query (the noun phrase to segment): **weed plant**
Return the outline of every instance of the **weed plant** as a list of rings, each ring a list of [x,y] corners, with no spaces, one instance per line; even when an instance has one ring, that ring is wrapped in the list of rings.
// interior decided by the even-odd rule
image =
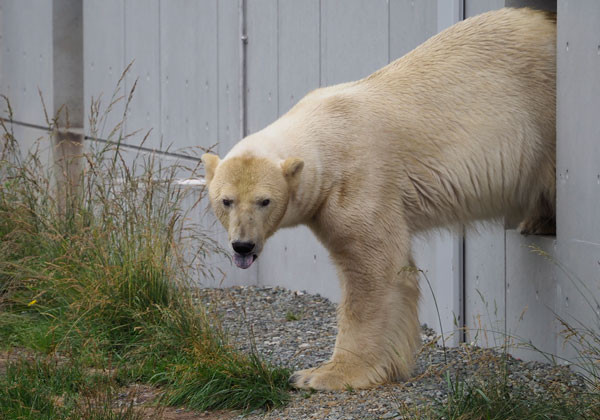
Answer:
[[[508,381],[505,377],[488,376],[467,380],[463,378],[451,378],[449,374],[447,378],[448,396],[446,402],[437,404],[429,418],[453,420],[552,420],[599,419],[600,415],[597,397],[590,393],[562,393],[560,388],[547,388],[543,394],[535,393],[527,386],[519,382]]]
[[[510,380],[506,363],[501,367],[503,374],[483,372],[476,377],[464,378],[458,372],[454,378],[446,370],[446,378],[448,395],[444,402],[439,402],[422,418],[453,420],[594,420],[600,419],[600,313],[596,311],[600,306],[600,302],[591,289],[563,265],[537,246],[531,246],[531,251],[543,257],[556,266],[580,294],[591,314],[592,324],[587,324],[575,319],[568,320],[555,313],[555,317],[562,327],[561,335],[565,346],[572,349],[577,356],[570,361],[545,352],[529,343],[522,345],[545,356],[549,362],[554,363],[558,360],[569,363],[574,370],[582,373],[586,386],[585,390],[570,390],[563,384],[556,383],[547,385],[542,393],[536,393],[523,383]],[[505,344],[502,350],[502,360],[506,361],[508,357],[508,341],[525,342],[521,339],[505,335]]]
[[[124,134],[123,127],[136,84],[125,98],[113,95],[107,107],[103,107],[100,100],[93,101],[90,112],[91,141],[87,143],[83,154],[58,166],[46,164],[41,157],[43,146],[27,151],[20,150],[9,121],[0,120],[3,131],[0,149],[0,346],[6,348],[24,348],[36,351],[33,359],[9,364],[4,375],[0,372],[0,418],[48,418],[65,417],[111,403],[82,406],[61,395],[79,396],[80,400],[109,399],[116,387],[139,381],[162,386],[165,392],[164,402],[204,409],[217,408],[239,408],[247,410],[280,405],[287,400],[287,370],[269,366],[255,354],[243,355],[233,349],[218,326],[195,302],[190,287],[192,276],[211,276],[207,258],[220,251],[216,244],[191,222],[192,212],[199,212],[197,193],[177,184],[176,178],[183,170],[194,172],[196,168],[185,168],[178,164],[164,165],[151,153],[144,154],[127,151],[122,144],[136,136]],[[115,371],[105,387],[98,387],[103,397],[87,395],[93,387],[88,371]],[[101,142],[99,132],[119,102],[125,104],[122,119]],[[87,411],[84,418],[135,418],[135,410],[123,411],[105,410],[104,415]],[[77,165],[83,169],[73,183],[58,189],[55,180],[69,172],[69,165]],[[64,373],[61,364],[41,363],[47,358],[59,360],[66,359],[73,370]],[[54,135],[60,131],[56,119],[47,122]],[[12,114],[8,100],[4,97],[11,120]],[[56,397],[68,402],[56,405]],[[122,76],[116,91],[121,90]]]

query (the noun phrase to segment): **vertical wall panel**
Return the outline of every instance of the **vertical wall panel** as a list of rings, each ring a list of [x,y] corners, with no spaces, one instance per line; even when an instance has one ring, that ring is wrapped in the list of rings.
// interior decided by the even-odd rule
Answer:
[[[267,0],[254,0],[247,3],[247,33],[248,37],[247,54],[247,114],[248,134],[257,132],[275,120],[278,116],[278,2]]]
[[[367,2],[360,0],[328,0],[321,3],[321,84],[324,86],[356,80],[364,77],[383,66],[389,62],[389,2],[381,0],[374,0]]]
[[[465,0],[464,4],[465,18],[471,17],[491,10],[499,9],[505,6],[505,0]]]
[[[444,332],[447,345],[457,345],[461,340],[461,333],[459,329],[462,325],[461,315],[461,268],[460,237],[456,233],[450,232],[428,233],[423,237],[418,237],[413,240],[413,246],[415,262],[418,268],[424,272],[420,276],[421,300],[419,310],[419,318],[421,323],[425,323],[439,333]]]
[[[309,0],[300,2],[293,0],[279,0],[278,29],[278,73],[279,115],[284,114],[304,96],[310,91],[319,87],[320,79],[320,47],[319,25],[320,19],[319,0]]]
[[[201,3],[194,0],[187,0],[179,3],[180,7],[173,7],[172,3],[161,1],[160,16],[161,40],[160,52],[161,70],[161,123],[164,145],[173,144],[176,149],[199,146],[208,148],[218,143],[218,73],[217,0],[206,1]]]
[[[446,29],[464,18],[464,0],[437,0],[437,31],[440,32]]]
[[[390,60],[393,60],[404,55],[437,33],[437,0],[424,0],[420,1],[408,0],[391,0],[389,13],[390,29],[390,38],[389,42],[390,54]]]
[[[85,0],[83,9],[84,29],[84,106],[87,114],[84,120],[84,127],[86,134],[90,133],[89,110],[92,99],[96,100],[101,97],[102,110],[106,110],[111,102],[111,98],[115,99],[125,95],[124,85],[117,91],[117,83],[125,67],[124,52],[124,39],[125,34],[124,21],[124,0],[113,0],[99,1]],[[113,110],[97,129],[99,137],[106,138],[117,124],[121,121],[124,108],[124,99],[113,106]]]
[[[506,313],[505,292],[505,231],[503,225],[487,223],[476,230],[468,229],[465,234],[465,271],[464,275],[465,311],[466,339],[470,342],[475,342],[483,346],[499,346],[504,342],[505,322]]]
[[[160,49],[160,37],[159,0],[125,0],[125,30],[124,34],[125,46],[125,65],[133,63],[131,68],[125,79],[125,93],[129,94],[137,79],[137,84],[130,107],[129,114],[125,127],[127,134],[139,130],[140,135],[125,140],[127,144],[138,145],[145,134],[152,130],[143,146],[159,149],[161,137],[160,82],[160,63],[159,59]],[[180,13],[184,10],[179,7]]]
[[[3,46],[0,55],[0,72],[2,76],[0,92],[8,97],[11,102],[15,120],[42,125],[46,124],[44,113],[38,90],[39,89],[43,95],[49,117],[52,118],[54,113],[53,101],[52,18],[52,2],[41,2],[33,0],[7,1],[3,2],[0,24],[0,31],[2,35]],[[0,100],[0,116],[7,117],[7,109],[4,100]]]
[[[597,211],[600,206],[600,125],[598,118],[600,107],[600,26],[600,4],[592,1],[564,1],[559,3],[558,66],[559,71],[557,87],[558,111],[559,116],[557,124],[558,138],[558,173],[559,215],[560,219],[558,223],[559,235],[566,240],[575,239],[592,243],[598,243],[600,238],[600,219]]]
[[[510,353],[517,357],[530,360],[548,360],[544,354],[556,354],[555,333],[559,330],[556,321],[555,303],[557,286],[555,265],[552,261],[540,255],[533,248],[546,252],[550,258],[554,253],[555,245],[555,239],[551,237],[533,236],[526,237],[513,230],[507,230],[506,235],[506,332],[510,345]]]
[[[556,306],[558,315],[572,324],[580,322],[585,326],[595,328],[598,335],[600,312],[600,221],[599,215],[600,201],[600,123],[598,118],[600,107],[600,3],[594,0],[558,0],[557,69],[557,233],[558,243],[557,258],[570,273],[559,275],[559,293]],[[564,346],[559,337],[558,350],[562,356],[574,357],[575,353],[570,346]]]
[[[557,270],[557,285],[554,318],[562,319],[569,325],[580,329],[587,328],[594,332],[596,339],[600,334],[600,237],[594,242],[583,241],[568,235],[558,237],[556,259],[561,268]],[[555,337],[557,353],[560,357],[577,362],[579,354],[576,338],[566,339],[564,332],[565,328],[561,327],[558,332],[563,332]],[[590,335],[585,338],[590,339]]]
[[[240,56],[242,43],[239,22],[239,1],[217,1],[217,25],[218,31],[217,35],[218,93],[218,151],[223,157],[231,147],[240,140],[240,93],[239,87],[241,73],[240,62]]]
[[[320,57],[319,42],[319,0],[300,2],[292,0],[280,0],[279,4],[278,17],[279,38],[278,49],[278,71],[279,115],[283,114],[308,92],[319,86]],[[298,227],[291,229],[285,229],[277,233],[269,240],[261,258],[259,271],[261,284],[279,285],[294,290],[310,290],[334,300],[339,300],[340,290],[335,269],[330,261],[328,253],[307,227]]]
[[[536,9],[556,11],[557,1],[555,0],[505,0],[506,7],[528,7]]]

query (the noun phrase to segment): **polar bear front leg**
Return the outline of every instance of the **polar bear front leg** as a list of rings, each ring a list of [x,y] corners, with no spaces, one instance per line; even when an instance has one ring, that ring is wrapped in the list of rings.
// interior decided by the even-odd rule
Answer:
[[[295,372],[289,381],[298,388],[325,390],[340,390],[348,388],[367,388],[391,380],[408,378],[414,366],[414,354],[420,342],[419,326],[417,309],[419,294],[417,274],[412,267],[410,256],[390,255],[390,251],[380,239],[378,244],[367,241],[355,245],[350,253],[345,251],[332,254],[338,268],[342,289],[342,300],[338,308],[338,335],[331,360],[318,367]]]

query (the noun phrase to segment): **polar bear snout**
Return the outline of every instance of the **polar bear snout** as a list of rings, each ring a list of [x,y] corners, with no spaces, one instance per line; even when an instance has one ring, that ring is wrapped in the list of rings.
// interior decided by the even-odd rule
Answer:
[[[230,243],[234,252],[233,257],[233,261],[235,265],[239,268],[245,269],[249,268],[258,257],[259,250],[254,242],[250,241],[245,241],[235,240]]]
[[[233,241],[232,243],[232,247],[235,252],[239,254],[244,255],[251,253],[254,249],[256,245],[252,242],[237,241]]]

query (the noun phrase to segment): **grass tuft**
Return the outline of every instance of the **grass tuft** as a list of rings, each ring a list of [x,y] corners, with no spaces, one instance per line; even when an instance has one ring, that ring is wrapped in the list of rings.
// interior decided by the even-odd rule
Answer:
[[[0,419],[54,419],[58,418],[73,419],[108,420],[136,420],[149,417],[141,410],[135,410],[132,405],[126,405],[119,408],[115,408],[116,400],[114,385],[110,379],[104,376],[86,373],[82,366],[75,364],[70,360],[46,357],[34,359],[18,359],[9,364],[4,375],[0,375]]]
[[[584,393],[577,396],[563,394],[557,389],[547,389],[543,394],[534,392],[524,384],[508,382],[505,378],[489,377],[480,378],[476,380],[451,379],[447,374],[448,393],[447,402],[437,404],[432,417],[449,420],[549,420],[600,419],[599,403],[597,395]]]
[[[287,311],[285,317],[286,321],[290,322],[294,321],[298,321],[302,319],[303,318],[303,314],[301,313],[296,313],[291,311]]]
[[[284,405],[289,400],[289,387],[288,380],[291,372],[287,369],[273,368],[260,360],[257,355],[241,358],[228,350],[221,358],[213,363],[200,363],[182,366],[163,375],[153,378],[158,381],[165,381],[171,384],[170,390],[165,395],[165,402],[169,405],[184,405],[197,410],[241,408],[247,411],[260,407],[276,407]]]
[[[164,402],[196,408],[237,408],[249,410],[280,405],[287,401],[287,370],[267,365],[255,354],[243,355],[232,348],[214,320],[196,304],[189,286],[192,278],[212,276],[206,257],[222,251],[201,229],[190,221],[200,199],[197,193],[175,182],[177,174],[196,171],[179,164],[164,165],[152,154],[133,153],[123,149],[122,143],[133,136],[123,133],[124,122],[135,85],[127,96],[114,95],[105,111],[110,111],[118,101],[126,101],[123,120],[109,130],[109,141],[89,143],[81,155],[62,162],[62,166],[44,164],[40,152],[47,144],[25,151],[20,149],[9,124],[0,120],[4,132],[0,146],[0,343],[1,348],[25,348],[35,351],[36,359],[9,363],[4,376],[0,370],[0,418],[136,418],[136,410],[114,410],[114,388],[134,382],[143,382],[162,386],[165,394]],[[96,386],[85,372],[90,369],[115,372],[101,394],[88,391]],[[95,138],[107,120],[100,101],[92,101],[90,126]],[[69,173],[69,165],[83,168],[70,183],[57,185],[57,180]],[[43,355],[69,363],[39,362]]]

